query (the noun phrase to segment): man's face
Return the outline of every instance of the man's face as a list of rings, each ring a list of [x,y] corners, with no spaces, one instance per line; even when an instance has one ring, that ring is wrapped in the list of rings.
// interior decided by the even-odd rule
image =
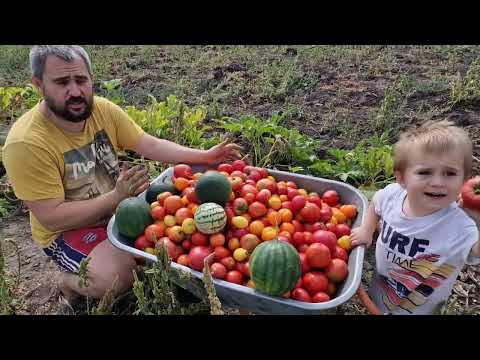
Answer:
[[[57,116],[67,121],[74,122],[80,122],[88,118],[92,112],[93,100],[93,91],[92,80],[89,74],[85,63],[81,57],[75,57],[72,62],[67,62],[55,56],[49,56],[46,61],[42,80],[35,78],[39,88],[43,95],[47,106]]]

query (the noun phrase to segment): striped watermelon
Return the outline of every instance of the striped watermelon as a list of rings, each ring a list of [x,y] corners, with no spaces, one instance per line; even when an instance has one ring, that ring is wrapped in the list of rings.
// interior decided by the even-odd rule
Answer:
[[[227,220],[227,216],[223,207],[215,203],[210,202],[202,204],[198,207],[195,213],[194,218],[197,229],[201,232],[205,234],[213,234],[219,232],[223,230],[226,224]]]
[[[270,295],[276,296],[280,296],[293,289],[301,274],[301,264],[299,254],[293,246],[286,242],[275,239],[276,240],[266,241],[257,246],[253,252],[250,259],[250,266],[251,278],[255,285],[255,289]]]

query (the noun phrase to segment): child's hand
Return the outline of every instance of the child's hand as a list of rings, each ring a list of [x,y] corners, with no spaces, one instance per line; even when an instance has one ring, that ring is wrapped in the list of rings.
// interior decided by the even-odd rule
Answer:
[[[464,207],[463,200],[460,194],[458,198],[458,203],[461,208],[475,221],[478,226],[480,223],[480,212],[475,210]]]
[[[361,226],[353,229],[352,228],[351,234],[350,236],[352,241],[351,243],[352,247],[355,247],[360,245],[364,245],[368,248],[371,247],[373,234],[371,234],[368,230]]]

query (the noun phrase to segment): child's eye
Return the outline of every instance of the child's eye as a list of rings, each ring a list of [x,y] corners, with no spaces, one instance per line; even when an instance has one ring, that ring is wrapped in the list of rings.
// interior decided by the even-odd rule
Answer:
[[[430,175],[431,173],[431,171],[429,170],[421,170],[417,172],[419,175]]]
[[[452,171],[448,171],[446,174],[448,175],[446,176],[456,176],[457,174],[457,173]]]

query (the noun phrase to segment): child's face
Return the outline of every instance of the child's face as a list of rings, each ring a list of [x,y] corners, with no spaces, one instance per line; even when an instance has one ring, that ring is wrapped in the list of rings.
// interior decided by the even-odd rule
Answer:
[[[406,167],[403,173],[397,172],[396,174],[398,183],[407,190],[410,205],[415,208],[424,215],[430,214],[446,207],[456,200],[464,180],[464,170],[463,168],[464,156],[462,152],[457,150],[441,154],[432,154],[413,148]]]

